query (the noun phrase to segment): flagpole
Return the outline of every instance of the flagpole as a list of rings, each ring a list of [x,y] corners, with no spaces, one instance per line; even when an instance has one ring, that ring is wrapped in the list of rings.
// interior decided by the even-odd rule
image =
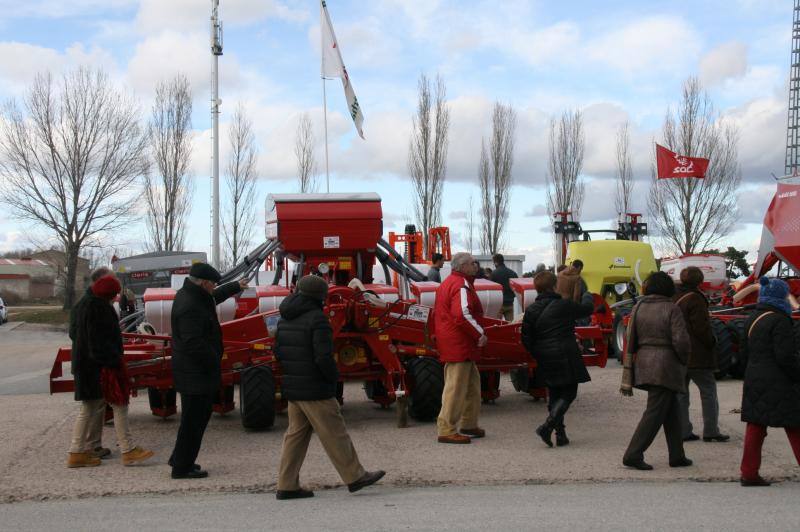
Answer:
[[[323,100],[324,116],[325,153],[326,181],[326,192],[330,193],[329,164],[328,132],[327,115],[326,81],[326,78],[322,75]]]

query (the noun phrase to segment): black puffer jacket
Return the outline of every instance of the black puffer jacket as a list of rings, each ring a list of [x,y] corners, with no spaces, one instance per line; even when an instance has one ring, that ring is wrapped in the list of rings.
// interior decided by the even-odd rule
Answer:
[[[591,381],[583,361],[575,336],[575,320],[590,316],[594,309],[592,297],[587,291],[580,304],[564,298],[554,292],[546,292],[539,295],[534,303],[526,309],[522,324],[522,343],[537,362],[541,373],[547,386],[554,387]]]
[[[75,383],[75,400],[80,401],[102,399],[103,395],[100,380],[101,367],[119,367],[124,349],[117,313],[107,300],[97,297],[89,292],[75,306],[72,313],[73,319],[70,325],[70,335],[73,340],[72,367]]]
[[[323,304],[318,300],[295,292],[280,304],[281,319],[278,323],[276,341],[276,352],[282,368],[282,394],[284,399],[297,401],[322,400],[335,397],[338,378],[338,370],[332,353],[333,347],[332,329],[328,319],[323,310]]]
[[[767,312],[772,312],[758,321],[745,341],[749,356],[744,380],[741,421],[772,427],[800,427],[800,358],[794,336],[792,319],[784,312],[772,306],[759,304],[756,310],[746,322],[745,331],[750,331],[751,326],[759,316]]]
[[[220,364],[223,349],[222,336],[215,306],[241,291],[239,283],[234,281],[216,288],[212,296],[201,287],[186,279],[183,286],[177,293],[174,300],[171,315],[171,321],[173,345],[172,362],[174,382],[177,391],[184,394],[211,395],[218,393],[221,381]]]

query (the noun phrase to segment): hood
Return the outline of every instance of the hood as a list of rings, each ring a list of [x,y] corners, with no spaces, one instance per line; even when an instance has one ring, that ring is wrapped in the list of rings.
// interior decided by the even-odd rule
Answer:
[[[292,320],[310,311],[322,309],[324,306],[322,302],[314,298],[298,293],[294,293],[283,300],[279,307],[280,314],[283,319]]]
[[[638,300],[643,303],[672,303],[672,299],[668,297],[660,295],[654,294],[650,295],[643,296]]]

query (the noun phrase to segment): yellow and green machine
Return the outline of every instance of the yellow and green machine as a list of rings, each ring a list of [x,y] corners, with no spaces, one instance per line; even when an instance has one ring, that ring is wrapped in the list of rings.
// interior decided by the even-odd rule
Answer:
[[[633,283],[638,294],[641,294],[641,283],[649,274],[658,270],[652,248],[648,243],[630,240],[577,240],[568,243],[565,264],[570,264],[579,258],[584,264],[582,276],[590,292],[601,295],[609,305],[631,297],[629,283]]]

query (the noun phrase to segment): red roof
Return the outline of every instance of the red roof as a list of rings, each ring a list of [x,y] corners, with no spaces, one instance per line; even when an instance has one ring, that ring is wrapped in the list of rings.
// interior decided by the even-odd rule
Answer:
[[[31,275],[25,274],[6,274],[0,273],[0,280],[19,279],[29,279]]]

